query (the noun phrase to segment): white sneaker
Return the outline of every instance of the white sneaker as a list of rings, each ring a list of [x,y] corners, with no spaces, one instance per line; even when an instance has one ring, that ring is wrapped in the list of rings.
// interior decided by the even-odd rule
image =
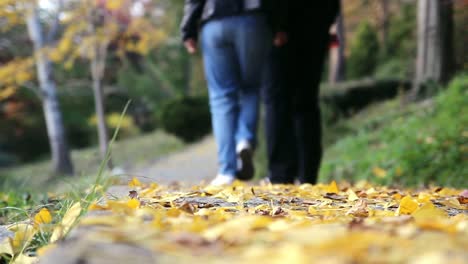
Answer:
[[[252,148],[252,147],[249,141],[245,140],[241,140],[243,141],[238,142],[236,146],[236,151],[238,154],[244,150],[247,149],[251,150]]]
[[[218,175],[211,181],[210,185],[215,186],[231,185],[235,180],[235,176],[227,175],[220,175],[222,174]]]

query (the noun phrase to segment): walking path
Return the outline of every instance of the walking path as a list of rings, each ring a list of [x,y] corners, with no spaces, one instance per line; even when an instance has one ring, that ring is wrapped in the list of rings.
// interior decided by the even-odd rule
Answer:
[[[111,186],[108,191],[108,195],[114,197],[120,197],[128,195],[129,188],[126,183],[134,177],[143,183],[156,183],[162,185],[167,185],[176,184],[186,186],[190,186],[197,185],[209,182],[216,175],[217,169],[217,163],[216,144],[213,137],[209,136],[200,141],[189,146],[180,151],[146,165],[125,168],[125,173],[121,180],[123,185]]]
[[[155,182],[159,184],[170,184],[176,182],[180,182],[186,185],[200,184],[201,182],[211,180],[216,174],[217,167],[216,154],[216,145],[213,137],[210,136],[197,143],[196,143],[181,151],[159,160],[149,165],[142,167],[135,167],[126,169],[126,174],[131,177],[136,177],[142,182]]]

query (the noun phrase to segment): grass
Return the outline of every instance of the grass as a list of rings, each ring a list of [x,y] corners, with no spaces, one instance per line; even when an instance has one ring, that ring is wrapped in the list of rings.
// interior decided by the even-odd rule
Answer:
[[[98,149],[93,147],[87,149],[72,151],[72,157],[75,167],[76,177],[61,177],[53,176],[50,170],[50,165],[48,160],[0,170],[0,191],[16,190],[29,191],[39,190],[43,192],[60,190],[64,191],[75,188],[77,184],[83,186],[89,186],[93,181],[101,163],[99,155]],[[181,141],[176,138],[161,131],[157,131],[150,134],[115,142],[112,151],[112,158],[115,165],[120,167],[144,165],[146,163],[150,163],[157,159],[170,153],[181,149],[184,145]]]
[[[349,119],[343,119],[333,124],[324,124],[323,141],[325,149],[324,157],[320,174],[320,181],[327,182],[334,180],[356,181],[365,180],[381,184],[391,185],[396,184],[414,186],[433,184],[447,186],[468,187],[468,115],[468,75],[463,75],[455,79],[447,89],[443,90],[435,97],[419,102],[408,104],[403,104],[400,98],[369,106]],[[263,135],[263,123],[260,123],[259,144],[255,157],[255,163],[257,170],[256,179],[261,179],[267,175],[266,164],[265,139]]]
[[[332,179],[353,181],[366,180],[382,184],[422,185],[435,184],[447,186],[468,187],[468,165],[467,158],[468,136],[468,115],[462,113],[468,113],[468,75],[457,77],[448,87],[435,97],[418,103],[404,106],[397,100],[374,106],[352,118],[344,121],[329,129],[330,133],[325,137],[328,142],[336,141],[326,151],[321,173],[321,181],[328,181]]]
[[[49,244],[53,229],[62,223],[62,219],[67,218],[67,212],[76,204],[80,204],[80,216],[84,215],[87,211],[89,206],[104,196],[104,192],[112,182],[112,178],[105,172],[105,167],[111,156],[112,149],[114,162],[121,164],[125,161],[131,164],[140,164],[144,162],[149,162],[148,158],[153,159],[160,157],[180,148],[184,145],[176,138],[160,132],[133,139],[116,142],[123,116],[121,115],[117,128],[110,143],[109,150],[104,161],[97,162],[95,149],[82,150],[73,153],[73,159],[80,161],[76,164],[83,175],[92,175],[89,170],[98,171],[97,175],[68,178],[60,177],[52,178],[48,169],[48,161],[2,171],[7,175],[2,177],[2,191],[0,191],[0,226],[11,224],[13,228],[20,223],[30,222],[41,209],[45,208],[52,213],[52,222],[45,225],[36,226],[31,224],[30,228],[39,228],[31,238],[22,242],[23,245],[19,252],[14,251],[13,256],[0,251],[0,263],[12,263],[25,252],[35,254],[37,249]],[[60,190],[64,183],[67,187],[58,194],[46,193],[46,190]],[[79,218],[77,216],[72,223],[68,223],[69,227],[76,224]],[[124,109],[125,114],[128,105]],[[91,160],[88,155],[92,156]]]

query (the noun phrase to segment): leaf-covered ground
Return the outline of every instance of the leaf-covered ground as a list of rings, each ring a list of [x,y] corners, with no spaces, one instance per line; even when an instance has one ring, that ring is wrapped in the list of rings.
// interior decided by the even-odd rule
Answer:
[[[224,188],[201,186],[192,187],[145,185],[135,179],[129,184],[132,190],[127,197],[116,199],[105,199],[91,205],[86,216],[80,220],[68,239],[39,250],[41,263],[88,263],[191,263],[279,263],[468,263],[468,191],[445,188],[411,189],[399,189],[360,183],[353,186],[343,183],[291,186],[262,184],[253,186],[239,183]],[[80,205],[76,204],[66,213],[62,224],[57,226],[66,229],[79,214]],[[36,223],[45,222],[36,216]]]

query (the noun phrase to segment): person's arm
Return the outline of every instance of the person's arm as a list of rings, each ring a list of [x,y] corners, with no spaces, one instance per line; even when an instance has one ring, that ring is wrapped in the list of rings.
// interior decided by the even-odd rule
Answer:
[[[198,30],[200,21],[205,4],[206,0],[185,0],[184,11],[184,15],[181,24],[180,28],[183,42],[189,53],[196,53],[196,48],[198,36]]]

